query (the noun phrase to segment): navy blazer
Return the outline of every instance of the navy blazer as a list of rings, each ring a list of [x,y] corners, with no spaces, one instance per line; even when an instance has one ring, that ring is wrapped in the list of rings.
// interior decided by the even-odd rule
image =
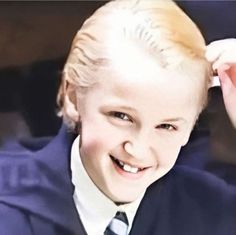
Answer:
[[[74,188],[71,182],[70,161],[70,152],[71,146],[74,136],[63,126],[57,136],[44,146],[39,141],[28,143],[28,146],[4,149],[0,153],[0,235],[85,235],[86,233],[80,220],[72,198]],[[208,173],[185,166],[176,166],[166,175],[149,187],[138,209],[130,234],[133,235],[235,235],[236,231],[236,197],[235,188],[227,184],[223,181]]]

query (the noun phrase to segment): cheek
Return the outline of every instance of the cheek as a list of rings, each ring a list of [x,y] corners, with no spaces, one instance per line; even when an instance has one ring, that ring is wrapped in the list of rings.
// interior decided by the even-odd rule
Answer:
[[[166,153],[166,158],[164,162],[165,165],[168,166],[173,166],[175,163],[178,157],[179,151],[179,149],[174,149],[172,150],[168,150],[167,155]]]
[[[83,155],[86,157],[90,157],[88,158],[95,156],[100,152],[101,144],[100,140],[96,138],[93,138],[93,136],[90,138],[85,138],[82,136],[81,135],[81,140],[82,140],[81,144],[81,148],[80,148],[83,153]]]
[[[109,152],[110,151],[121,143],[121,135],[114,130],[115,129],[108,126],[108,125],[101,122],[97,123],[98,122],[92,122],[94,123],[89,122],[91,123],[84,123],[81,134],[81,149],[83,150],[84,154],[89,156],[94,155],[94,156],[105,152]]]
[[[162,150],[160,154],[159,165],[167,169],[168,167],[168,169],[172,168],[175,163],[177,159],[181,148],[181,144],[179,142],[178,144],[172,145],[168,145],[162,146]]]

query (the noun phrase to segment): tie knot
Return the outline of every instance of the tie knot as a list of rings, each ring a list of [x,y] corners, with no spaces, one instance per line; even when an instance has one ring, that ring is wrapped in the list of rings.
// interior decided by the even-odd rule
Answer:
[[[128,224],[128,220],[125,212],[118,211],[115,216],[114,219],[117,219],[121,221],[127,225],[128,227],[129,222]]]
[[[105,231],[104,235],[127,235],[128,227],[128,220],[125,212],[122,212],[118,211],[115,216],[111,221]]]

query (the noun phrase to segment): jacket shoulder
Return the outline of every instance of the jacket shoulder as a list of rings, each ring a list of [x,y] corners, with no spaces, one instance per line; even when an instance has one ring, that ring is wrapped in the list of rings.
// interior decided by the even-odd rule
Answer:
[[[150,186],[146,192],[138,210],[134,223],[134,227],[131,234],[144,234],[157,235],[155,234],[170,235],[174,234],[177,235],[220,235],[224,234],[231,235],[235,234],[236,228],[236,201],[235,188],[230,186],[222,180],[209,173],[186,167],[180,166],[173,168],[167,175]]]

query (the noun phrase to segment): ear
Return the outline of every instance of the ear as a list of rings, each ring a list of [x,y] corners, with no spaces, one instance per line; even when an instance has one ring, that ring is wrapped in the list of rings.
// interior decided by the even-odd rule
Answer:
[[[72,86],[74,85],[68,84],[67,88],[65,92],[64,101],[64,111],[68,117],[76,123],[79,121],[79,114],[77,102],[78,98],[77,100],[76,89]]]

